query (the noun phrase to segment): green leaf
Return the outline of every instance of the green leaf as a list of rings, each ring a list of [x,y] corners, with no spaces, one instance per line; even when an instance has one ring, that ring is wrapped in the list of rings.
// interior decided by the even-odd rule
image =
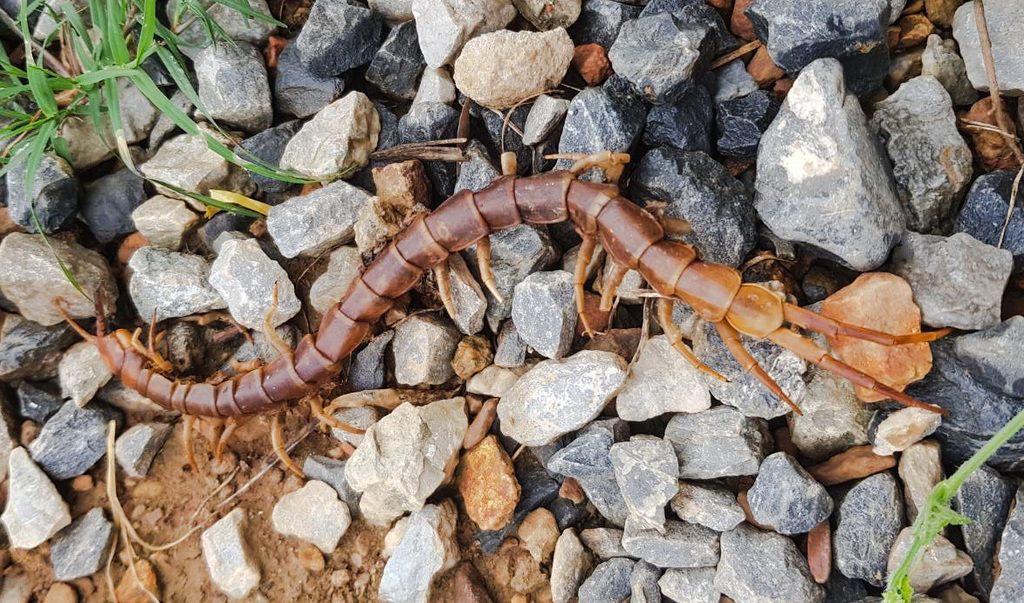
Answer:
[[[134,68],[118,67],[106,67],[104,68],[87,72],[75,77],[73,80],[81,87],[90,85],[116,78],[125,77],[130,77],[136,74],[138,70]]]
[[[35,101],[43,113],[47,116],[54,116],[58,111],[58,109],[53,91],[50,89],[46,74],[42,69],[33,64],[27,64],[27,71],[30,88]]]
[[[106,0],[108,15],[107,26],[103,40],[105,45],[110,49],[112,57],[117,64],[122,65],[126,64],[132,59],[122,29],[125,17],[123,5],[117,0]]]
[[[62,11],[68,20],[77,36],[83,43],[86,49],[91,53],[93,48],[92,40],[89,35],[88,30],[77,9],[71,1],[66,1],[61,4]]]
[[[286,28],[286,25],[269,15],[252,8],[247,0],[214,0],[215,3],[223,5],[240,13],[245,16],[279,27]]]
[[[69,144],[66,139],[61,136],[54,136],[52,139],[52,145],[55,153],[70,164],[72,160]]]
[[[153,42],[157,24],[156,9],[156,0],[144,0],[142,22],[142,27],[137,45],[136,65],[140,65],[143,59]]]

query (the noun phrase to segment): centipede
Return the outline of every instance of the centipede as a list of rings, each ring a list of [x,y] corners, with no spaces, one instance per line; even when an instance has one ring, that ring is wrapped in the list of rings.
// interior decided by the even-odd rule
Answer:
[[[614,293],[629,269],[637,270],[658,295],[657,318],[670,343],[694,367],[718,380],[724,377],[700,361],[672,321],[673,304],[684,303],[716,328],[723,342],[742,367],[797,413],[801,410],[747,350],[741,337],[770,340],[808,362],[899,403],[946,415],[946,409],[920,401],[841,361],[795,328],[834,337],[856,338],[887,346],[929,342],[948,334],[949,329],[897,335],[840,322],[786,301],[785,296],[761,284],[743,282],[741,272],[729,266],[702,261],[695,247],[666,237],[666,228],[673,228],[622,195],[616,181],[629,155],[607,152],[577,158],[571,167],[521,178],[506,166],[505,173],[480,191],[459,191],[430,212],[417,215],[354,279],[342,299],[324,314],[317,333],[304,336],[293,350],[285,349],[275,360],[215,384],[171,377],[172,367],[153,348],[152,329],[148,348],[139,341],[139,333],[121,329],[105,334],[100,320],[94,336],[78,326],[79,332],[96,346],[110,371],[126,385],[162,407],[190,417],[232,418],[272,413],[305,396],[342,371],[342,363],[368,336],[373,325],[430,270],[436,270],[439,293],[451,312],[445,265],[449,256],[476,244],[481,279],[499,300],[490,266],[490,234],[522,224],[547,225],[570,221],[582,240],[573,273],[576,308],[586,334],[593,335],[585,310],[584,291],[587,267],[600,244],[614,267],[602,293],[601,310],[609,311]],[[604,169],[608,182],[596,182],[580,177],[592,168]]]

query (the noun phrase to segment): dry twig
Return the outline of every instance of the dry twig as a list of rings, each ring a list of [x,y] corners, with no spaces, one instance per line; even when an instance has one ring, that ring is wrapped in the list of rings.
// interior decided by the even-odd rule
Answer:
[[[974,14],[979,36],[980,45],[985,67],[993,112],[1000,129],[1006,132],[1013,132],[1013,127],[1004,108],[999,89],[992,50],[992,44],[987,25],[983,0],[974,0]],[[1024,164],[1024,153],[1021,149],[1018,140],[1014,137],[1010,147],[1018,163]]]

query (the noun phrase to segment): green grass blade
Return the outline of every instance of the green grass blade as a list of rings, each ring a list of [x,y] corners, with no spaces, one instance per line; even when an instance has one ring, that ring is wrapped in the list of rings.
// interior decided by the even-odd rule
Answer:
[[[167,188],[181,195],[186,196],[197,201],[216,208],[229,212],[248,217],[259,218],[264,216],[259,213],[240,206],[220,201],[211,197],[183,189],[172,184],[163,181],[151,179],[150,181],[157,185]]]
[[[215,4],[220,4],[238,12],[247,17],[283,28],[288,26],[269,15],[252,8],[247,0],[214,0]]]
[[[30,88],[35,101],[44,115],[51,117],[57,114],[58,110],[54,93],[50,88],[45,71],[33,64],[27,64],[27,71]]]
[[[66,1],[61,4],[61,9],[77,36],[81,39],[87,50],[91,53],[93,49],[92,41],[89,35],[88,30],[83,21],[74,4],[69,1]]]
[[[131,59],[131,55],[121,28],[126,17],[123,5],[117,0],[106,0],[107,14],[107,26],[103,40],[103,43],[110,49],[112,57],[117,64],[122,65],[129,63]]]
[[[143,6],[142,27],[137,45],[136,66],[140,65],[153,42],[157,24],[156,9],[156,0],[144,0]]]
[[[115,78],[130,77],[136,74],[138,70],[134,68],[122,67],[107,67],[84,73],[74,78],[73,81],[77,83],[79,88],[91,85]]]

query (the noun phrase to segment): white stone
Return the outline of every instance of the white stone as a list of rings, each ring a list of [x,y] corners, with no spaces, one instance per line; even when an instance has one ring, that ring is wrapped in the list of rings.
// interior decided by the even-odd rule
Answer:
[[[361,492],[360,509],[368,520],[379,525],[387,524],[407,511],[416,511],[422,508],[427,498],[443,483],[449,479],[468,424],[464,408],[465,400],[459,397],[419,407],[404,403],[367,430],[364,440],[346,464],[346,478],[354,490]]]
[[[457,98],[456,87],[451,75],[446,67],[433,68],[428,66],[422,75],[413,104],[425,102],[438,102],[446,104],[452,104]]]
[[[276,284],[278,304],[271,321],[273,327],[281,325],[299,312],[301,305],[295,294],[294,287],[283,268],[265,254],[255,239],[235,240],[225,242],[211,268],[209,282],[227,302],[230,313],[240,324],[253,329],[261,329],[272,306],[272,296]]]
[[[245,598],[259,585],[261,576],[260,571],[243,532],[246,522],[246,513],[240,508],[236,508],[203,532],[201,538],[202,554],[213,583],[226,595],[233,598]]]
[[[381,578],[378,594],[382,600],[391,603],[425,603],[429,601],[431,588],[435,577],[455,566],[459,560],[459,550],[455,535],[457,512],[455,506],[449,499],[438,505],[428,505],[410,515],[402,530],[401,538],[384,568]]]
[[[413,0],[411,9],[416,22],[420,48],[427,64],[435,68],[448,64],[456,58],[466,42],[474,36],[498,30],[504,27],[515,18],[517,13],[509,0]]]
[[[699,412],[710,407],[711,399],[708,387],[695,367],[675,350],[663,334],[651,338],[644,344],[639,356],[616,399],[616,409],[619,417],[626,421],[644,421],[669,412]]]
[[[315,280],[309,291],[309,302],[316,311],[323,314],[342,299],[353,279],[358,275],[363,263],[358,249],[348,246],[342,246],[330,253],[327,270]]]
[[[910,584],[915,591],[923,593],[931,591],[934,587],[960,578],[969,574],[973,568],[973,561],[968,554],[957,549],[953,543],[941,535],[937,535],[933,541],[925,547],[923,555],[909,572]],[[888,574],[890,577],[905,559],[914,539],[913,528],[907,527],[901,531],[888,557]]]
[[[63,396],[71,399],[80,407],[89,402],[101,387],[109,381],[112,375],[95,345],[89,342],[82,341],[77,343],[67,350],[61,359],[58,368],[59,379]]]
[[[286,536],[293,536],[315,545],[326,555],[332,554],[352,522],[348,506],[338,499],[337,492],[325,482],[310,479],[300,490],[283,495],[274,506],[271,518],[276,531]]]
[[[527,367],[506,368],[495,365],[490,365],[474,375],[466,382],[466,392],[481,395],[488,397],[502,397],[519,379],[526,372]]]
[[[530,97],[557,87],[566,73],[573,56],[574,44],[563,27],[546,32],[512,32],[504,30],[482,35],[467,42],[455,63],[454,78],[457,87],[473,100],[485,106],[496,109],[508,108]]]
[[[561,534],[556,542],[551,567],[551,577],[550,582],[552,603],[569,603],[577,594],[579,588],[585,579],[592,564],[590,555],[583,546],[576,534],[574,529],[568,528]]]
[[[164,248],[174,251],[180,250],[185,234],[199,222],[199,216],[189,209],[183,201],[166,197],[162,195],[156,195],[140,205],[132,213],[132,218],[137,230],[152,246]]]
[[[203,137],[181,134],[163,142],[155,154],[138,167],[147,179],[164,182],[190,192],[207,195],[211,189],[224,188],[232,175],[229,162],[209,148]],[[169,188],[157,185],[157,189],[167,196],[171,197],[182,198],[178,193]]]
[[[898,410],[887,417],[878,424],[873,443],[873,451],[877,454],[883,456],[890,456],[897,452],[901,452],[933,433],[942,424],[942,415],[922,408],[909,407]]]
[[[7,505],[0,519],[6,529],[11,547],[21,549],[31,549],[37,547],[71,523],[70,513],[67,505],[49,478],[31,459],[27,451],[22,447],[17,447],[10,453],[7,484],[8,492]]]
[[[148,323],[155,316],[157,321],[203,313],[225,308],[227,303],[209,282],[211,267],[203,257],[170,251],[150,246],[141,248],[134,253],[128,263],[131,274],[129,282],[129,294],[141,318]]]
[[[376,149],[380,127],[379,115],[369,98],[361,92],[353,91],[323,108],[287,143],[279,165],[285,169],[292,169],[308,177],[315,179],[331,180],[350,175],[368,163],[370,153]]]

